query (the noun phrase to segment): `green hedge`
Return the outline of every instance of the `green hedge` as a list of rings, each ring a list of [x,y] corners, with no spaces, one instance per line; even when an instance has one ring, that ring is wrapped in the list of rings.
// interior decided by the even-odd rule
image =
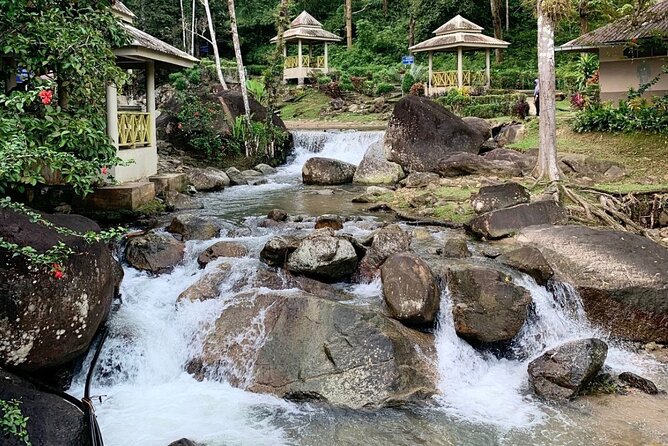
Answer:
[[[454,113],[461,116],[474,116],[487,119],[503,116],[508,116],[512,114],[513,108],[516,103],[525,96],[521,94],[487,95],[481,96],[466,96],[458,94],[455,90],[451,90],[456,93],[451,93],[436,98],[437,102]]]
[[[668,95],[661,97],[654,97],[651,102],[639,97],[620,101],[616,107],[610,104],[595,104],[579,112],[574,119],[572,125],[575,132],[589,132],[593,131],[604,132],[625,132],[640,131],[652,133],[668,134]]]
[[[535,85],[535,80],[538,76],[537,71],[533,70],[506,68],[508,69],[492,70],[491,77],[491,85],[492,89],[533,90]],[[558,90],[565,92],[569,92],[576,91],[580,76],[569,69],[557,70],[556,77],[556,85]]]

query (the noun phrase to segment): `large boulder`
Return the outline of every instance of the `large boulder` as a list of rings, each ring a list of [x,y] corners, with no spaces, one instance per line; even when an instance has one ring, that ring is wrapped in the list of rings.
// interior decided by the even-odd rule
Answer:
[[[29,418],[26,427],[31,444],[37,446],[87,446],[91,445],[89,430],[89,420],[80,407],[54,394],[42,391],[33,384],[7,371],[0,369],[0,400],[8,401],[15,400],[20,402],[19,408],[22,416]],[[25,442],[14,436],[7,437],[5,429],[0,432],[0,440],[3,446],[25,446]]]
[[[192,214],[175,215],[166,230],[171,233],[180,235],[184,241],[191,240],[205,240],[218,237],[223,227],[221,223],[215,219],[197,216]]]
[[[558,401],[565,401],[574,397],[588,385],[596,376],[601,369],[607,356],[608,347],[606,343],[598,339],[592,338],[568,342],[548,351],[530,363],[528,367],[529,381],[530,386],[537,395],[547,399]]]
[[[220,293],[220,289],[223,282],[230,278],[232,272],[231,265],[227,263],[223,263],[218,265],[206,273],[198,280],[181,293],[177,298],[177,302],[181,302],[186,300],[191,302],[198,301],[204,301],[217,298]]]
[[[611,332],[617,337],[634,341],[668,343],[668,250],[644,237],[625,232],[603,230],[579,226],[546,226],[523,229],[517,236],[517,241],[523,244],[529,244],[539,249],[555,272],[556,279],[573,284],[581,296],[588,318]]]
[[[32,222],[25,215],[2,209],[0,213],[0,236],[4,241],[23,247],[31,246],[39,253],[43,253],[61,242],[74,251],[61,265],[64,275],[62,279],[56,278],[49,268],[39,267],[28,262],[22,257],[14,257],[7,251],[0,249],[0,354],[0,364],[24,371],[32,371],[65,364],[84,353],[88,348],[98,328],[106,319],[123,275],[122,269],[105,243],[87,243],[78,237],[65,236],[42,224]],[[44,215],[45,219],[56,225],[80,232],[99,231],[99,226],[91,220],[77,215]]]
[[[522,170],[516,163],[509,161],[491,160],[485,157],[465,152],[451,153],[439,160],[436,166],[432,167],[432,171],[436,172],[443,177],[455,177],[471,175],[495,176],[504,177],[517,177],[522,175]]]
[[[367,150],[353,177],[353,183],[360,184],[395,184],[405,177],[405,173],[400,165],[389,161],[387,161],[383,142],[379,141],[371,145]]]
[[[402,183],[405,187],[410,188],[421,188],[430,186],[432,184],[438,184],[440,180],[439,175],[431,172],[414,172],[407,176]]]
[[[335,237],[333,231],[327,227],[315,231],[300,242],[299,247],[288,257],[287,268],[290,272],[301,274],[328,281],[341,279],[353,274],[358,264],[358,258],[354,247],[350,241],[341,237]]]
[[[343,229],[344,220],[340,216],[333,214],[326,214],[317,217],[315,224],[315,229],[330,228],[336,231]]]
[[[374,234],[370,247],[360,262],[356,273],[358,280],[363,281],[370,282],[377,276],[379,268],[383,265],[387,258],[394,254],[410,251],[411,241],[411,235],[403,230],[396,224],[392,224],[380,229]]]
[[[170,211],[181,211],[198,209],[202,209],[204,206],[194,198],[188,195],[175,191],[167,191],[163,193],[163,198],[166,210]]]
[[[315,157],[307,160],[302,169],[302,173],[303,183],[309,185],[334,185],[347,184],[352,182],[356,169],[355,165],[334,159],[319,157]]]
[[[241,171],[235,167],[229,167],[225,172],[230,180],[230,184],[235,185],[248,185],[249,183],[248,177],[243,175]]]
[[[212,191],[221,190],[230,184],[230,180],[226,173],[220,170],[208,167],[207,169],[193,168],[186,173],[189,183],[198,191]]]
[[[506,237],[517,233],[522,229],[530,226],[550,224],[552,225],[565,224],[568,220],[566,210],[553,201],[547,200],[526,204],[522,204],[489,212],[475,217],[468,222],[467,229],[478,236],[487,239],[496,239]]]
[[[426,98],[413,95],[407,95],[396,104],[385,135],[385,147],[388,161],[399,164],[406,172],[427,171],[433,171],[437,165],[439,160],[455,152],[465,152],[477,154],[485,138],[475,129],[471,127],[454,114],[450,112],[440,105]]]
[[[530,195],[527,189],[519,184],[511,182],[492,186],[485,186],[480,188],[477,194],[474,195],[471,202],[473,209],[477,214],[481,214],[495,210],[509,207],[520,204],[527,203],[530,201]]]
[[[390,311],[392,317],[404,323],[414,325],[429,325],[434,323],[440,304],[440,290],[436,279],[427,263],[415,254],[404,252],[405,253],[394,254],[385,261],[381,268],[381,275],[384,299]]]
[[[534,154],[521,152],[514,150],[503,148],[497,148],[481,155],[488,161],[504,161],[513,163],[521,170],[523,175],[527,177],[534,168],[537,161],[537,156]]]
[[[532,301],[530,294],[527,290],[514,284],[511,277],[495,269],[485,267],[471,266],[467,267],[449,269],[447,273],[447,283],[451,293],[453,305],[453,315],[456,331],[459,336],[470,341],[482,343],[491,343],[509,341],[517,335],[526,320],[529,305]]]
[[[125,254],[125,258],[129,265],[137,269],[152,272],[150,273],[158,274],[171,272],[175,266],[183,260],[185,246],[183,242],[176,240],[171,234],[152,232],[143,235],[134,237],[127,243]]]
[[[398,404],[404,402],[423,399],[435,393],[436,377],[433,368],[434,355],[433,336],[409,329],[397,322],[368,310],[319,298],[303,292],[275,292],[258,295],[237,296],[234,304],[224,310],[204,344],[202,356],[194,361],[189,368],[199,376],[215,378],[223,375],[231,384],[253,392],[268,393],[287,398],[317,400],[354,409]],[[256,323],[261,318],[262,324]]]

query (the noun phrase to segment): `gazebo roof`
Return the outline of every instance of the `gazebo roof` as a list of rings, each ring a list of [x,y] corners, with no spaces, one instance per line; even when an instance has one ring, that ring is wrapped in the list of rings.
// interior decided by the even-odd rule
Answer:
[[[459,15],[450,20],[433,32],[436,36],[415,45],[408,49],[412,52],[439,51],[446,51],[458,48],[507,48],[511,43],[482,34],[483,28]]]
[[[149,34],[134,27],[132,24],[135,17],[134,13],[120,1],[117,0],[112,3],[112,9],[115,15],[121,19],[121,25],[128,34],[131,40],[129,44],[113,50],[116,56],[123,59],[119,62],[130,63],[151,60],[172,65],[183,67],[192,67],[198,60],[198,59],[175,47]]]
[[[285,42],[299,40],[308,41],[337,42],[341,40],[341,38],[335,34],[325,30],[322,28],[322,24],[307,12],[304,11],[292,21],[289,29],[285,31],[283,37]],[[276,36],[270,40],[273,43],[277,42],[278,36]]]
[[[639,39],[651,37],[657,35],[664,35],[668,34],[668,0],[665,0],[655,5],[642,14],[633,21],[629,17],[625,17],[581,36],[564,44],[557,48],[558,51],[579,51],[596,49],[602,47],[618,45],[635,39]]]

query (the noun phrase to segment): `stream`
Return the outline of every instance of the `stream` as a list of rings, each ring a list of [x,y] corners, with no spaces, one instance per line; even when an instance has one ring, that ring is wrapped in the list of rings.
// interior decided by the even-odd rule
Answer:
[[[232,283],[240,277],[251,276],[262,266],[257,255],[270,237],[295,231],[295,227],[262,228],[257,224],[271,209],[280,208],[292,215],[314,216],[329,213],[353,217],[342,230],[359,237],[370,233],[384,217],[364,211],[365,205],[351,203],[351,198],[362,189],[351,187],[308,187],[301,184],[301,165],[316,154],[358,164],[368,146],[382,138],[383,132],[295,132],[296,152],[293,160],[273,174],[266,185],[230,187],[221,192],[198,195],[205,207],[197,213],[222,219],[228,228],[219,239],[187,242],[185,260],[169,274],[154,276],[126,266],[121,288],[122,304],[116,304],[109,322],[110,332],[97,366],[91,394],[101,398],[95,400],[96,414],[107,446],[166,446],[171,442],[184,437],[208,446],[239,445],[565,445],[649,444],[656,439],[668,441],[668,432],[654,432],[652,426],[664,424],[666,415],[636,398],[628,396],[633,411],[647,410],[648,426],[624,425],[625,409],[612,404],[603,409],[587,397],[558,408],[533,399],[527,385],[527,364],[546,350],[568,340],[594,336],[607,340],[607,334],[589,324],[576,291],[568,285],[554,282],[543,288],[528,276],[512,271],[514,281],[531,292],[534,303],[532,314],[513,343],[513,360],[477,351],[455,333],[448,290],[443,291],[439,319],[435,331],[440,393],[423,406],[356,411],[287,401],[268,395],[251,393],[223,382],[198,381],[185,371],[186,364],[201,351],[203,338],[233,299]],[[178,295],[204,275],[197,263],[197,254],[218,240],[235,240],[250,249],[247,257],[233,260],[231,277],[222,285],[218,299],[176,304]],[[632,371],[654,380],[659,387],[668,388],[667,367],[612,340],[606,365],[616,371]],[[355,297],[345,304],[376,307],[384,305],[379,280],[367,285],[338,284]],[[83,392],[85,372],[76,377],[69,392],[79,398]],[[447,239],[450,229],[430,228],[437,241]]]

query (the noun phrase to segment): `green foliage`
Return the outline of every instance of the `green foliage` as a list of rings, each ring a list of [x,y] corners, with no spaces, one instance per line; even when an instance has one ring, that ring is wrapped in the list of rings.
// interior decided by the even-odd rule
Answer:
[[[31,446],[31,444],[27,430],[27,423],[30,419],[22,415],[19,405],[21,403],[17,400],[13,400],[7,401],[0,399],[0,410],[2,413],[2,418],[0,418],[0,427],[3,437],[7,439],[12,437],[17,438],[27,446]]]
[[[507,116],[512,114],[514,105],[519,101],[525,99],[525,95],[519,94],[489,95],[481,96],[470,96],[462,94],[458,89],[452,89],[445,95],[437,98],[437,101],[453,112],[461,116],[474,116],[487,119],[502,116]]]
[[[405,94],[409,93],[412,86],[415,82],[415,79],[410,72],[405,74],[404,75],[401,85],[402,92]]]
[[[375,93],[377,94],[375,95],[381,95],[392,92],[394,90],[394,86],[391,84],[382,82],[378,84],[377,84]]]
[[[616,107],[610,104],[596,104],[584,109],[575,116],[572,125],[573,130],[577,132],[629,132],[638,131],[654,133],[668,134],[668,96],[654,97],[652,101],[637,97],[620,101]]]
[[[577,63],[577,87],[580,91],[585,89],[589,80],[592,78],[598,69],[599,64],[598,59],[596,55],[590,53],[586,53],[579,56]]]
[[[256,101],[266,106],[267,104],[267,95],[264,82],[252,79],[248,79],[246,82],[246,86],[248,91],[253,97]]]
[[[115,57],[111,48],[125,44],[128,38],[109,8],[109,2],[83,1],[75,2],[14,0],[5,4],[0,20],[0,57],[14,61],[9,64],[3,63],[0,69],[2,76],[13,75],[18,67],[25,68],[31,75],[28,81],[28,92],[16,91],[10,94],[0,94],[0,192],[14,187],[20,191],[26,186],[45,182],[47,174],[51,179],[73,186],[76,192],[84,194],[90,191],[91,185],[101,179],[100,171],[117,164],[116,151],[106,134],[105,103],[105,85],[109,82],[123,83],[124,73],[115,64]]]
[[[249,146],[261,152],[268,153],[273,152],[272,148],[282,146],[285,142],[288,136],[282,130],[274,126],[269,126],[263,122],[251,120],[250,128],[247,124],[244,116],[237,116],[235,120],[232,124],[232,129],[230,137],[228,139],[228,143],[232,151],[237,154],[243,153]]]
[[[177,99],[180,105],[180,109],[177,115],[180,130],[186,138],[187,145],[196,151],[201,153],[214,160],[218,160],[226,155],[226,148],[219,130],[215,124],[217,117],[223,113],[221,106],[212,101],[206,100],[207,96],[202,93],[200,89],[193,88],[178,92]]]

